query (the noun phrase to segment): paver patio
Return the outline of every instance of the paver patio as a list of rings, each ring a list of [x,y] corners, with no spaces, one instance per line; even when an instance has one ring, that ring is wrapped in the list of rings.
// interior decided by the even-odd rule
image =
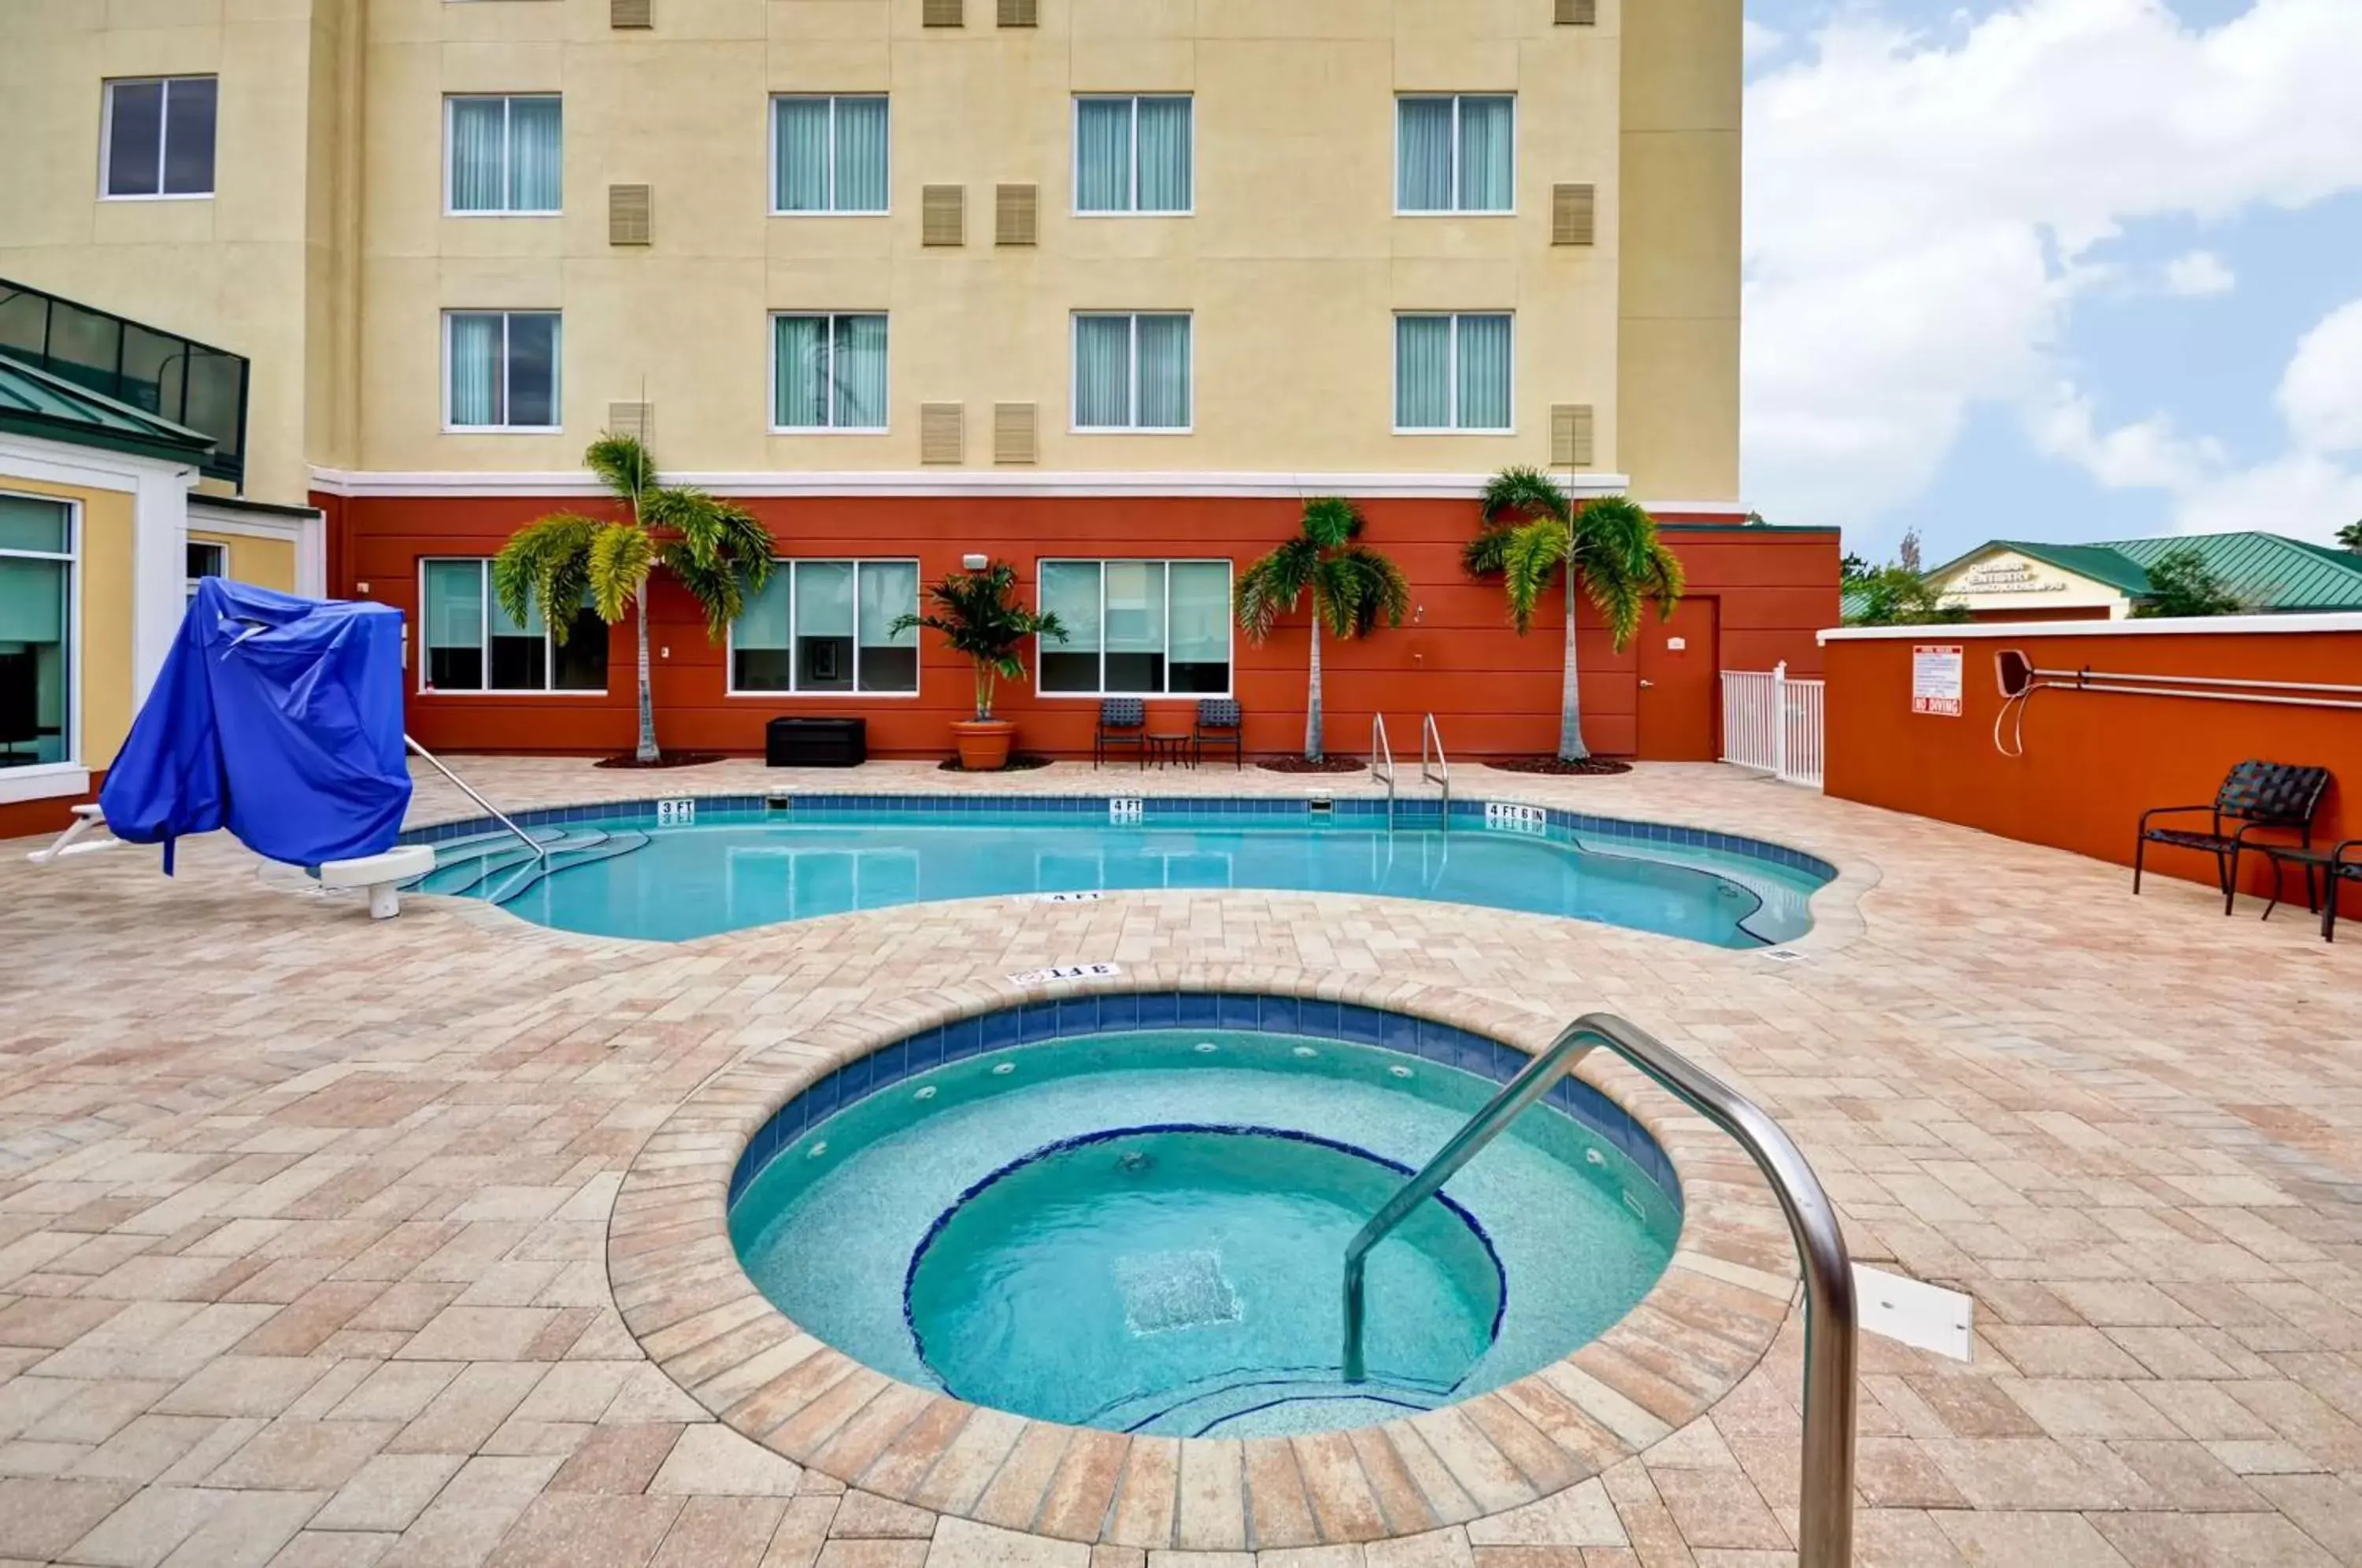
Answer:
[[[1209,1503],[1173,1477],[1114,1497],[1162,1545],[1091,1547],[1037,1508],[1001,1528],[846,1489],[737,1435],[661,1373],[624,1325],[608,1275],[610,1223],[626,1175],[657,1127],[732,1066],[1057,961],[1111,959],[1135,970],[1234,986],[1286,972],[1427,988],[1527,1017],[1623,1012],[1758,1098],[1785,1121],[1830,1187],[1857,1257],[1972,1293],[1981,1331],[1971,1364],[1863,1340],[1858,1561],[1917,1565],[2362,1563],[2362,943],[2325,947],[2302,918],[2224,920],[2190,886],[1821,798],[1727,769],[1656,766],[1617,778],[1556,780],[1461,767],[1462,792],[1757,834],[1824,855],[1846,875],[1818,903],[1800,963],[1665,937],[1440,904],[1286,893],[1139,893],[1057,907],[988,900],[833,918],[668,946],[580,938],[524,924],[480,904],[414,899],[378,924],[223,840],[186,845],[168,882],[148,851],[121,851],[43,870],[0,854],[0,1564],[1245,1568],[1245,1550],[1192,1551]],[[1306,1463],[1302,1517],[1234,1513],[1229,1548],[1260,1548],[1267,1568],[1605,1568],[1793,1562],[1800,1324],[1703,1417],[1539,1503],[1408,1538],[1323,1545],[1354,1531],[1319,1507],[1373,1457],[1349,1444]],[[464,770],[504,805],[793,787],[909,791],[973,786],[929,768],[876,764],[860,775],[767,772],[747,762],[660,775],[598,771],[561,759],[469,759]],[[1368,790],[1367,779],[1064,767],[991,781],[993,790]],[[1055,1474],[1066,1457],[950,1443],[945,1490],[1023,1496],[1019,1468]],[[1473,1430],[1460,1462],[1533,1481]],[[422,786],[421,819],[459,814],[448,790]]]

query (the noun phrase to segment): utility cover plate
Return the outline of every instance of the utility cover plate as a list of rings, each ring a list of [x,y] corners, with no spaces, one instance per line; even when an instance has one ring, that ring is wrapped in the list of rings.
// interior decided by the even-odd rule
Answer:
[[[1857,1264],[1854,1267],[1860,1328],[1905,1344],[1963,1362],[1970,1360],[1974,1300],[1968,1296]]]

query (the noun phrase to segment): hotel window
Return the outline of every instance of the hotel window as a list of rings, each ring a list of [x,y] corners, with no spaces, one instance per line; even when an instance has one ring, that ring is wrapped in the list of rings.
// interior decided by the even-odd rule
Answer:
[[[773,213],[778,214],[883,214],[889,206],[889,110],[885,96],[783,96],[773,98]]]
[[[1187,214],[1193,206],[1193,103],[1188,96],[1087,96],[1076,99],[1075,209],[1080,214]]]
[[[1231,570],[1229,561],[1112,559],[1109,560],[1043,560],[1040,567],[1040,607],[1057,616],[1067,633],[1066,640],[1039,639],[1040,691],[1049,695],[1221,695],[1231,690]]]
[[[526,96],[453,96],[447,99],[447,210],[454,215],[550,215],[562,207],[562,100],[557,95]]]
[[[537,603],[523,624],[510,618],[492,591],[489,559],[426,559],[422,562],[424,643],[421,690],[515,692],[604,692],[608,658],[608,627],[591,608],[587,590],[569,624],[568,637],[561,646],[552,635]]]
[[[1191,318],[1187,314],[1082,314],[1075,316],[1075,361],[1072,422],[1077,431],[1187,431],[1192,424]]]
[[[897,618],[917,613],[919,571],[916,560],[801,560],[778,561],[763,590],[749,594],[729,636],[731,693],[915,693],[919,688],[917,628],[895,631]]]
[[[227,575],[226,548],[223,544],[193,540],[185,542],[184,552],[187,598],[193,601],[200,580],[208,577],[223,577]]]
[[[887,316],[881,314],[779,314],[774,315],[774,404],[771,423],[775,431],[883,431],[887,426],[888,348]]]
[[[43,499],[0,494],[0,769],[72,762],[72,736],[71,724],[74,547],[74,518],[70,505]]]
[[[1396,397],[1395,428],[1399,432],[1472,431],[1503,434],[1512,429],[1512,318],[1508,314],[1413,315],[1396,315]]]
[[[446,312],[446,427],[454,430],[556,431],[560,425],[560,317],[557,312],[499,312],[455,311]]]
[[[211,75],[116,82],[105,83],[104,108],[102,195],[113,199],[211,196],[215,190],[217,79]]]
[[[1396,210],[1405,213],[1508,213],[1514,209],[1515,98],[1509,95],[1406,95],[1398,98]]]

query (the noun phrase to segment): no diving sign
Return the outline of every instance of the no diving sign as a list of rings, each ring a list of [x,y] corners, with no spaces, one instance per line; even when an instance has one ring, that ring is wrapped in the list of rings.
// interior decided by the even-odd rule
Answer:
[[[1915,645],[1913,649],[1912,712],[1958,717],[1962,715],[1963,669],[1963,647],[1959,645]]]

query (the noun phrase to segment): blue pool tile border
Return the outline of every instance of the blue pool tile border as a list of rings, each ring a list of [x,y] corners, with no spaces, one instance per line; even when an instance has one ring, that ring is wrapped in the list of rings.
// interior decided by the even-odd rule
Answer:
[[[789,794],[785,808],[774,808],[774,796],[762,793],[662,797],[694,800],[700,823],[720,820],[792,821],[888,813],[953,816],[994,814],[1106,816],[1112,800],[1141,800],[1142,826],[1218,815],[1305,821],[1315,815],[1309,798],[1126,796],[1109,792],[1069,795],[995,796],[852,793]],[[1541,808],[1548,827],[1564,832],[1722,852],[1787,867],[1828,882],[1838,876],[1837,867],[1818,856],[1768,841],[1711,830],[1548,808]],[[646,798],[511,812],[520,826],[564,825],[656,816],[660,798]],[[487,815],[407,830],[398,843],[432,845],[501,832],[500,823]],[[1390,808],[1383,797],[1334,798],[1323,814],[1332,820],[1384,817]],[[1440,820],[1440,801],[1429,799],[1398,799],[1392,808],[1396,819]],[[1450,822],[1483,823],[1489,801],[1456,799],[1450,802]]]
[[[778,1110],[752,1137],[733,1170],[726,1202],[734,1206],[773,1159],[815,1125],[867,1096],[947,1065],[988,1053],[1107,1033],[1161,1029],[1239,1029],[1320,1038],[1376,1047],[1505,1084],[1529,1063],[1529,1055],[1485,1034],[1414,1015],[1359,1004],[1262,993],[1174,989],[1109,992],[1038,1001],[961,1018],[897,1039],[824,1075]],[[1661,1145],[1635,1117],[1596,1088],[1570,1075],[1560,1079],[1542,1102],[1582,1124],[1628,1157],[1678,1211],[1683,1207],[1678,1177]]]

